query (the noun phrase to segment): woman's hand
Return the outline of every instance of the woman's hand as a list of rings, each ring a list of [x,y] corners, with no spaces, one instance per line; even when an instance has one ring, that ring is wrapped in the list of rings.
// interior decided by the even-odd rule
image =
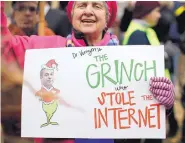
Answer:
[[[168,109],[169,109],[173,106],[174,102],[174,87],[171,81],[168,79],[164,77],[152,77],[150,80],[150,89],[149,89],[153,95],[158,101],[160,104],[165,106],[167,110]]]

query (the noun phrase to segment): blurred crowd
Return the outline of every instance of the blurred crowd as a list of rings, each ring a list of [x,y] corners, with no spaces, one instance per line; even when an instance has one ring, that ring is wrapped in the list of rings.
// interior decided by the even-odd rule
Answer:
[[[136,4],[136,1],[118,1],[118,10],[116,19],[113,25],[109,30],[109,31],[117,36],[121,45],[164,45],[165,49],[165,75],[172,80],[176,90],[176,96],[181,97],[175,99],[181,102],[175,102],[175,107],[177,103],[185,110],[185,36],[185,2],[175,1],[160,1],[159,9],[155,8],[159,6],[155,3],[145,3],[141,6]],[[41,9],[41,3],[36,2],[21,2],[16,1],[12,2],[5,2],[6,14],[8,18],[8,28],[13,35],[29,36],[34,35],[45,35],[43,36],[59,35],[66,38],[72,31],[72,26],[66,12],[67,1],[61,1],[57,3],[57,6],[53,7],[53,2],[48,1],[43,3],[44,9]],[[21,128],[21,102],[22,80],[22,75],[23,71],[16,65],[8,66],[2,62],[1,75],[1,131],[2,143],[32,143],[33,139],[20,138]],[[168,125],[167,138],[172,138],[176,136],[178,131],[180,130],[180,139],[175,143],[185,143],[185,114],[173,109],[167,118]],[[181,125],[176,118],[177,114],[183,114],[183,119]],[[58,143],[57,139],[45,139],[45,143]],[[160,143],[165,142],[165,140],[151,140],[147,143]],[[125,140],[116,140],[117,143],[124,143]],[[132,143],[141,143],[141,140],[136,140]],[[147,32],[146,27],[151,27]],[[40,18],[44,14],[44,19]],[[41,28],[43,32],[39,32]],[[133,29],[137,27],[137,30]]]

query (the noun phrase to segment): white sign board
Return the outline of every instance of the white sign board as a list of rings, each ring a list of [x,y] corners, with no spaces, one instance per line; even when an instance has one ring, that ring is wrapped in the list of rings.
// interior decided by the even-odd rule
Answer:
[[[157,47],[145,46],[119,46],[115,47],[104,47],[72,48],[40,49],[26,51],[24,75],[24,83],[22,97],[22,137],[34,137],[57,138],[127,138],[165,138],[166,134],[165,112],[165,108],[157,103],[157,102],[149,91],[149,83],[150,77],[158,76],[159,77],[164,76],[164,48],[161,46]]]

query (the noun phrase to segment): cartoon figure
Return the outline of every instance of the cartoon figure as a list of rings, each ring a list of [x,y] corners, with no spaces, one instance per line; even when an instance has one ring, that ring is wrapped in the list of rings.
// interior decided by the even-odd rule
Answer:
[[[42,66],[42,68],[40,72],[40,78],[42,86],[40,90],[36,92],[36,96],[40,98],[40,101],[42,101],[42,108],[45,113],[47,118],[47,122],[41,125],[41,127],[43,127],[47,126],[51,124],[52,125],[58,125],[58,123],[56,122],[51,122],[51,119],[56,111],[57,111],[58,105],[58,103],[62,103],[64,105],[68,107],[73,107],[67,103],[62,99],[58,96],[60,94],[60,90],[53,87],[54,79],[54,70],[58,70],[58,65],[53,58],[46,63],[46,64]]]

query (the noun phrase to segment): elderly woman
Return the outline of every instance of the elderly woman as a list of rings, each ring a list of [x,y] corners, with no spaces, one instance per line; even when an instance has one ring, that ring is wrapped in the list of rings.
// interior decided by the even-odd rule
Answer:
[[[26,49],[46,48],[67,47],[74,47],[97,46],[111,46],[120,44],[116,36],[106,31],[112,25],[115,20],[117,12],[117,3],[114,1],[100,1],[92,2],[88,1],[84,2],[75,2],[69,2],[67,8],[67,13],[70,20],[73,26],[73,32],[66,38],[59,36],[42,37],[38,36],[25,37],[17,36],[12,36],[8,30],[6,26],[6,18],[3,11],[3,6],[1,7],[2,11],[1,15],[2,19],[2,33],[4,37],[3,44],[4,45],[3,50],[3,56],[7,62],[11,62],[16,61],[21,68],[25,67],[24,66],[24,57]],[[151,79],[150,86],[150,90],[159,102],[163,105],[168,109],[172,108],[174,101],[174,97],[173,86],[169,80],[165,78],[160,78],[156,77]],[[115,141],[112,139],[105,140],[97,139],[75,139],[75,142],[84,143],[112,143]],[[37,143],[39,142],[36,140]]]
[[[113,45],[118,45],[119,41],[118,43],[117,37],[107,32],[107,29],[112,26],[113,23],[116,17],[117,10],[117,6],[116,2],[69,2],[67,8],[67,13],[70,20],[73,26],[74,31],[73,29],[72,35],[67,36],[67,46],[75,46],[79,47],[84,46],[94,46]]]

